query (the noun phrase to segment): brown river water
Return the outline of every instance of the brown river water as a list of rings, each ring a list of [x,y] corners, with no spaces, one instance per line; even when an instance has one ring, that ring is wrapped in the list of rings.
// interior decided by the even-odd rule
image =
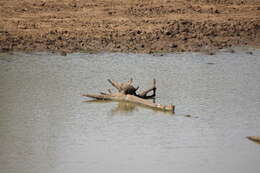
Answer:
[[[26,53],[0,54],[0,173],[75,173],[81,172],[94,173],[130,173],[134,172],[147,173],[168,173],[173,172],[184,173],[188,172],[209,173],[225,172],[230,173],[259,173],[260,167],[260,145],[248,140],[246,136],[260,136],[260,50],[252,50],[253,55],[239,49],[234,54],[222,51],[213,56],[196,53],[190,53],[157,55],[137,54],[109,53],[91,54],[77,53],[64,56],[47,53]],[[174,115],[156,111],[132,104],[113,102],[83,102],[88,99],[80,96],[85,93],[98,93],[108,88],[112,88],[106,80],[110,78],[119,81],[127,81],[131,76],[136,84],[142,89],[150,86],[153,78],[157,78],[157,85],[158,89],[156,102],[164,104],[176,104],[176,111]]]

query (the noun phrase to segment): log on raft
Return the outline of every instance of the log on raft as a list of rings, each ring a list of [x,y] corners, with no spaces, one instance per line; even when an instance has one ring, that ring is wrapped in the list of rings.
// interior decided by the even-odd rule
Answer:
[[[147,107],[159,110],[166,111],[170,111],[174,113],[175,109],[175,106],[171,104],[169,105],[163,105],[151,102],[151,101],[145,99],[150,99],[155,97],[156,95],[156,82],[154,78],[153,82],[153,86],[146,90],[140,93],[136,93],[139,87],[134,87],[132,84],[133,80],[132,79],[125,83],[119,83],[115,81],[109,80],[107,81],[119,91],[113,94],[109,88],[109,93],[106,93],[102,92],[99,94],[83,94],[82,96],[93,98],[99,100],[103,100],[122,101],[129,102],[137,104],[140,104]],[[149,95],[147,94],[151,92],[153,91],[153,94]]]

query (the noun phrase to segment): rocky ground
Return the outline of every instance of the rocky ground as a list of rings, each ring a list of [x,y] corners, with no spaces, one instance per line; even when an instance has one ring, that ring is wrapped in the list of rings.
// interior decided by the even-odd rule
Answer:
[[[0,51],[32,51],[77,52],[98,52],[102,51],[117,52],[137,52],[146,53],[167,52],[215,50],[228,47],[237,46],[246,46],[260,47],[260,0],[98,0],[0,0]]]

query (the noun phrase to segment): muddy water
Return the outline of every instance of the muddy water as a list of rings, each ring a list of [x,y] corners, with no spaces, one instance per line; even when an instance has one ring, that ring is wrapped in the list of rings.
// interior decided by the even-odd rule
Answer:
[[[121,173],[140,172],[144,173],[163,172],[216,172],[257,173],[260,169],[260,146],[246,139],[247,135],[260,135],[260,51],[253,51],[252,55],[238,49],[237,53],[220,52],[213,56],[192,53],[161,55],[125,54],[73,54],[65,56],[43,53],[26,54],[16,53],[12,55],[0,54],[0,163],[1,173],[62,173],[81,172],[98,173],[102,172]],[[130,104],[111,102],[82,102],[87,99],[81,97],[81,93],[96,93],[111,88],[106,80],[110,78],[120,81],[128,80],[132,76],[141,89],[150,86],[152,78],[157,78],[158,88],[158,96],[155,101],[165,104],[171,103],[176,105],[176,115],[171,115]]]

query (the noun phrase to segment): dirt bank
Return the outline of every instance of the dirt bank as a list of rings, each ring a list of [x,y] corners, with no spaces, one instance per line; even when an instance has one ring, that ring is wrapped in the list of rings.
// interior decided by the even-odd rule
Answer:
[[[137,52],[143,52],[147,53],[158,52],[197,51],[225,48],[225,47],[246,45],[260,47],[260,0],[100,0],[102,1],[91,0],[0,0],[0,51],[49,51],[72,52],[85,51],[89,52],[104,51]]]

